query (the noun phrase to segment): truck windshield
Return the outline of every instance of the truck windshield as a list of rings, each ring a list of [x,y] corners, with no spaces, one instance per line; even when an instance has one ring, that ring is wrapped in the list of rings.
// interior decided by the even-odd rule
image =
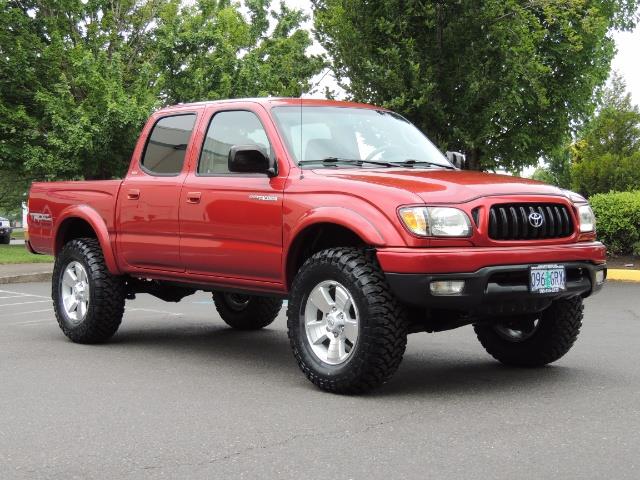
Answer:
[[[351,107],[295,106],[279,106],[272,109],[276,121],[291,155],[300,166],[312,168],[344,166],[375,167],[400,165],[405,166],[431,168],[437,167],[452,168],[445,156],[414,126],[400,115],[388,111]]]

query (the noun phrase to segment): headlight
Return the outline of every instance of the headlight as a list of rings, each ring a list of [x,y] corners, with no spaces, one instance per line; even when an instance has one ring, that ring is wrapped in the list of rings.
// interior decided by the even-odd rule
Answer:
[[[580,231],[582,233],[595,231],[596,219],[594,213],[589,205],[579,205],[578,208],[578,215],[579,219]]]
[[[471,223],[466,213],[456,208],[444,207],[404,207],[399,210],[399,215],[403,223],[408,230],[416,235],[425,236],[448,237],[467,237],[471,235]]]

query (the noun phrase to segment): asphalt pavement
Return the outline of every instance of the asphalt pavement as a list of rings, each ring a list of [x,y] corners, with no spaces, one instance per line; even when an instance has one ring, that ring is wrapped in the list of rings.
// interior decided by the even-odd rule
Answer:
[[[640,284],[610,283],[602,293],[586,301],[586,317],[581,335],[572,352],[551,367],[521,370],[500,366],[482,350],[470,327],[444,333],[411,335],[403,364],[390,383],[366,396],[340,396],[320,392],[301,375],[290,353],[283,312],[271,326],[260,332],[237,332],[227,328],[218,317],[208,295],[201,292],[173,305],[143,295],[128,304],[122,328],[110,343],[97,346],[75,345],[59,332],[52,313],[48,283],[0,285],[0,479],[79,478],[136,478],[222,479],[235,478],[320,479],[602,479],[640,479]]]

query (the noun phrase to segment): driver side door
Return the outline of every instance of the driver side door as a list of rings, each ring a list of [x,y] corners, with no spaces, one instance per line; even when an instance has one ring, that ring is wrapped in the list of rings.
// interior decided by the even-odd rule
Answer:
[[[181,256],[188,274],[213,277],[224,277],[226,281],[234,279],[255,282],[265,282],[273,286],[282,282],[282,208],[285,176],[269,177],[263,174],[229,172],[228,159],[229,150],[235,145],[259,144],[271,155],[275,155],[272,145],[273,126],[270,119],[260,105],[247,102],[234,104],[211,107],[206,113],[205,120],[207,127],[199,157],[194,167],[190,169],[182,188],[180,203],[181,245]]]

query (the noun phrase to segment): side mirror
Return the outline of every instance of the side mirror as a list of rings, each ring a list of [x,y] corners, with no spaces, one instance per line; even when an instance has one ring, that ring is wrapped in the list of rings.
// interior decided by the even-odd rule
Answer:
[[[447,159],[457,168],[459,169],[463,169],[466,165],[466,159],[465,155],[459,152],[446,151],[446,155]]]
[[[269,158],[264,148],[258,145],[235,145],[229,150],[228,163],[228,168],[230,172],[239,173],[261,173],[272,177],[276,175],[275,161]]]

